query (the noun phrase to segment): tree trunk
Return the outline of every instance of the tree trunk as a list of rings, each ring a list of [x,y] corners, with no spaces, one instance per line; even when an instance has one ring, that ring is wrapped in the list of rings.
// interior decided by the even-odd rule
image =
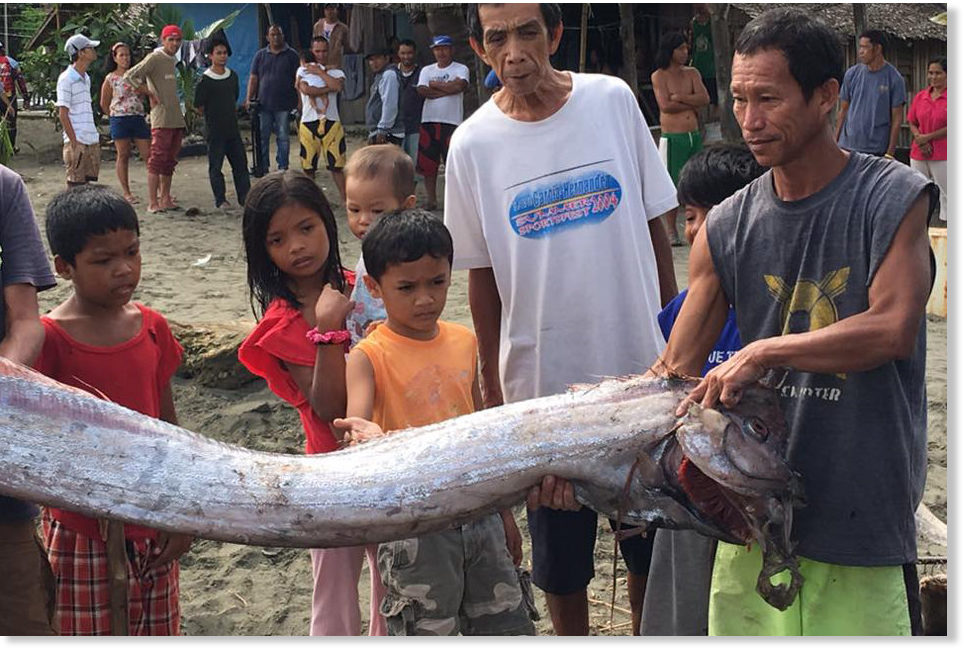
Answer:
[[[722,137],[725,142],[739,143],[743,141],[741,130],[733,114],[732,96],[730,92],[731,70],[733,54],[733,45],[728,21],[730,4],[724,3],[708,3],[711,19],[711,31],[714,45],[716,74]]]
[[[623,67],[621,75],[638,99],[638,84],[636,62],[636,50],[633,5],[628,3],[619,3],[620,15],[620,36],[623,52]]]
[[[856,49],[859,45],[860,34],[867,28],[866,26],[865,5],[861,3],[853,3],[852,5],[853,11],[855,47]]]
[[[590,3],[583,3],[581,19],[580,40],[579,69],[579,73],[584,73],[586,68],[588,24],[588,17],[590,9]]]

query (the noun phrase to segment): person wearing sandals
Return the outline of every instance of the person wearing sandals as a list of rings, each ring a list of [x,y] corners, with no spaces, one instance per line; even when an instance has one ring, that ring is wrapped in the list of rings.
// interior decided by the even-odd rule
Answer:
[[[100,106],[103,113],[110,115],[110,134],[116,148],[116,171],[125,199],[132,204],[138,203],[138,199],[131,193],[129,181],[129,167],[132,145],[136,146],[142,160],[146,163],[149,157],[151,133],[145,119],[144,96],[151,96],[154,102],[158,101],[156,96],[145,86],[136,89],[124,76],[131,66],[132,55],[130,46],[122,42],[117,42],[110,48],[110,56],[106,65],[107,74],[102,85],[100,95]]]
[[[124,77],[136,88],[147,86],[160,100],[152,103],[150,119],[151,133],[150,156],[148,160],[148,181],[149,203],[148,212],[153,213],[180,209],[171,193],[172,179],[186,125],[177,92],[176,55],[180,49],[183,38],[181,28],[172,24],[164,27],[161,32],[161,45],[125,73]]]

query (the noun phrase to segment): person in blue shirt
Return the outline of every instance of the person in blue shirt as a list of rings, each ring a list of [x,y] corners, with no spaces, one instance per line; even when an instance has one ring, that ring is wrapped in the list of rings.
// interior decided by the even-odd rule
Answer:
[[[710,579],[716,550],[716,540],[690,530],[657,529],[655,533],[652,560],[649,573],[640,629],[641,635],[707,635]],[[685,236],[691,246],[713,207],[751,182],[766,170],[756,162],[750,151],[743,145],[717,145],[702,149],[687,161],[681,171],[677,190],[679,203],[685,210]],[[736,323],[734,310],[731,305],[724,329],[701,371],[703,375],[736,353],[742,346]],[[667,341],[687,293],[685,289],[657,315],[660,328]]]
[[[847,70],[840,88],[840,108],[837,123],[836,138],[841,148],[893,159],[895,152],[907,97],[905,81],[900,72],[884,58],[885,36],[879,30],[865,30],[858,39],[858,63]]]

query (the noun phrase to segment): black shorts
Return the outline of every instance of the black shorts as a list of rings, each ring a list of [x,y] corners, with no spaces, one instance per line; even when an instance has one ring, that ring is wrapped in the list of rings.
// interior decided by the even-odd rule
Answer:
[[[527,511],[528,523],[532,545],[532,582],[545,592],[558,595],[574,593],[585,589],[594,575],[594,550],[596,539],[598,514],[586,507],[576,512],[541,508],[535,511]],[[636,535],[619,542],[620,551],[629,572],[644,577],[648,575],[653,549],[653,530],[645,536]],[[632,528],[632,525],[624,525],[620,528]],[[615,529],[615,522],[610,519],[610,523]]]

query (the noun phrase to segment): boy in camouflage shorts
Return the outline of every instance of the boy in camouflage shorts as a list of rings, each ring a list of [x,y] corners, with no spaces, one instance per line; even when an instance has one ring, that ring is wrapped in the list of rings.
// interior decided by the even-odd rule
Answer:
[[[444,307],[451,278],[452,238],[443,223],[426,210],[408,210],[382,215],[366,233],[361,246],[367,274],[355,281],[364,283],[372,296],[383,301],[387,318],[352,348],[346,364],[347,418],[333,421],[336,428],[348,430],[344,438],[355,444],[394,430],[426,425],[475,411],[482,406],[477,374],[477,343],[474,333],[466,327],[437,319]],[[387,593],[380,606],[390,635],[531,635],[535,634],[515,564],[522,561],[522,540],[511,510],[506,509],[458,527],[379,545],[377,563]]]
[[[378,545],[378,565],[387,593],[381,608],[391,635],[534,635],[534,630],[523,597],[518,576],[507,551],[504,523],[500,514],[492,514],[462,526],[437,533]]]

